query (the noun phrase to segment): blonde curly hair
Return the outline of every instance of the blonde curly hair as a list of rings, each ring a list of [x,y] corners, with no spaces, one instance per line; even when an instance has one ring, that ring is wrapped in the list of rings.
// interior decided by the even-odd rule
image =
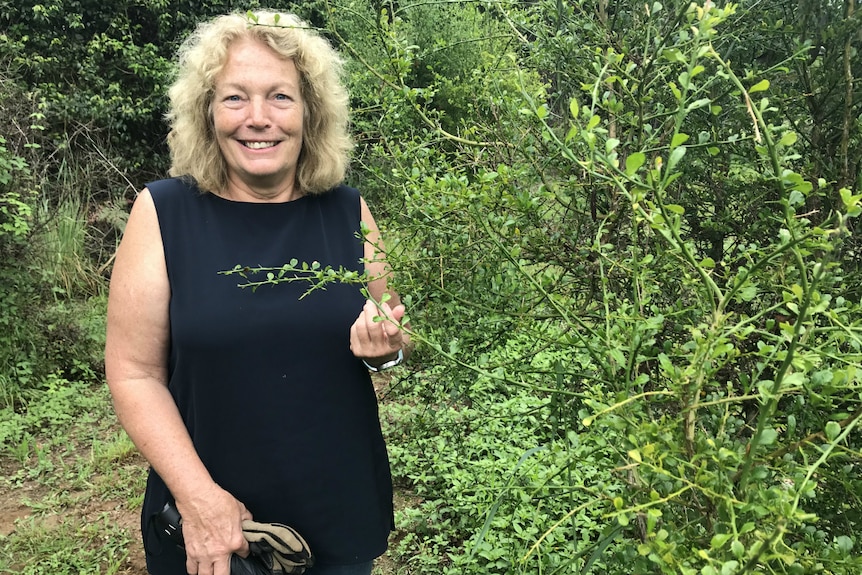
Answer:
[[[340,183],[345,177],[352,145],[348,130],[349,101],[347,91],[342,82],[343,60],[327,41],[297,16],[257,10],[249,15],[239,13],[220,16],[199,25],[179,48],[176,78],[168,92],[170,109],[166,116],[170,126],[168,140],[172,163],[169,174],[173,177],[192,177],[203,192],[223,191],[227,185],[227,166],[216,140],[213,128],[212,107],[215,81],[226,62],[229,46],[238,39],[251,38],[263,42],[283,58],[293,60],[301,80],[301,94],[305,104],[302,145],[297,168],[297,184],[303,193],[321,193]]]

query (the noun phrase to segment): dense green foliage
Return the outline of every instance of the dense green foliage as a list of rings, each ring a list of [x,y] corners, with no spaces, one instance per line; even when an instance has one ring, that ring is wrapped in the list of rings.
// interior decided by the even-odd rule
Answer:
[[[859,573],[862,523],[862,238],[857,217],[862,211],[861,17],[854,0],[768,0],[727,5],[632,1],[438,2],[407,3],[319,0],[300,9],[348,55],[357,149],[350,182],[362,189],[383,224],[398,288],[408,303],[419,348],[381,406],[396,478],[417,497],[415,507],[401,511],[394,551],[408,573],[620,573],[736,574]],[[164,169],[161,116],[170,52],[194,20],[228,9],[228,2],[200,6],[155,1],[96,8],[81,2],[60,2],[7,9],[2,40],[10,57],[3,103],[30,102],[31,127],[0,140],[0,322],[8,351],[0,357],[7,409],[20,408],[30,390],[50,390],[80,369],[92,375],[86,323],[75,321],[79,346],[42,364],[20,347],[34,337],[20,317],[54,318],[101,290],[88,288],[90,271],[60,282],[72,265],[38,265],[32,239],[49,237],[63,211],[88,224],[84,251],[66,250],[98,276],[110,261],[99,248],[115,239],[128,186]],[[0,441],[13,445],[39,417],[20,415]],[[30,349],[48,350],[57,340],[49,335]],[[59,55],[75,55],[74,75]]]
[[[389,252],[413,306],[421,347],[416,372],[403,381],[405,401],[384,407],[398,438],[391,450],[402,478],[426,501],[407,518],[413,530],[398,547],[419,572],[452,572],[763,573],[856,572],[862,486],[859,479],[860,362],[858,240],[853,217],[859,214],[859,168],[852,151],[860,148],[859,99],[845,94],[859,62],[841,56],[852,48],[857,28],[838,6],[775,4],[705,9],[687,3],[547,3],[524,10],[504,5],[385,5],[378,16],[358,10],[333,21],[340,38],[361,60],[358,90],[364,171],[355,175],[385,209],[395,243]],[[427,26],[449,21],[445,37],[426,43]],[[472,74],[443,72],[467,60]],[[473,95],[453,103],[445,94],[460,92]],[[463,37],[472,38],[470,55],[463,55]],[[360,52],[359,36],[376,49]]]

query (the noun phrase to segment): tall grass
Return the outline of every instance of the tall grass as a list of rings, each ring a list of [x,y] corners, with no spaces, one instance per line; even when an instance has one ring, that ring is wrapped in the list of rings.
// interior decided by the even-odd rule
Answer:
[[[98,263],[94,261],[89,252],[91,241],[89,236],[88,207],[79,197],[67,196],[53,207],[45,197],[37,209],[37,219],[43,223],[39,228],[33,241],[39,251],[34,257],[40,265],[43,278],[56,296],[65,296],[71,298],[97,296],[105,290],[105,283],[99,272]]]
[[[104,155],[93,151],[94,144],[89,140],[90,148],[82,150],[71,139],[61,152],[32,158],[26,178],[34,192],[30,201],[32,212],[28,233],[14,257],[0,257],[1,286],[0,333],[0,407],[23,409],[46,388],[47,383],[59,377],[73,381],[95,381],[99,379],[107,286],[104,271],[108,268],[125,215],[122,201],[111,202],[118,186],[107,183]]]

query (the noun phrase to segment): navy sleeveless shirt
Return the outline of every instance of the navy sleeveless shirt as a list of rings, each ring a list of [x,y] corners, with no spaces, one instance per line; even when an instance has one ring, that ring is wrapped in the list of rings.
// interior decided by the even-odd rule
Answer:
[[[293,260],[363,272],[363,244],[360,234],[360,200],[358,191],[344,186],[282,204],[232,202],[176,179],[148,183],[158,215],[170,286],[170,328],[169,387],[198,453],[216,483],[245,504],[257,521],[285,523],[297,529],[307,540],[319,564],[343,565],[369,561],[384,552],[393,522],[391,473],[378,417],[376,398],[367,369],[349,350],[349,330],[366,301],[358,285],[333,283],[300,299],[310,286],[306,281],[264,286],[255,290],[237,287],[245,281],[240,276],[219,274],[238,265],[279,267]],[[158,538],[150,517],[173,499],[162,480],[150,470],[141,520],[149,571],[156,575],[186,574],[184,553]]]

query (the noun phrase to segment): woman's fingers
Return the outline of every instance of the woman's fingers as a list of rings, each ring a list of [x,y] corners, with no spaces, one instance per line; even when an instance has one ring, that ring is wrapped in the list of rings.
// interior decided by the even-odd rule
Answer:
[[[224,490],[213,490],[199,501],[182,502],[178,501],[177,505],[183,517],[183,532],[187,557],[186,566],[187,572],[192,575],[230,575],[230,556],[234,553],[246,557],[249,551],[248,544],[242,533],[242,521],[253,517],[244,505]]]
[[[389,356],[401,348],[403,339],[400,323],[406,310],[402,304],[392,308],[385,302],[378,307],[373,301],[368,300],[351,328],[350,335],[350,346],[355,356],[362,358],[377,358]]]

